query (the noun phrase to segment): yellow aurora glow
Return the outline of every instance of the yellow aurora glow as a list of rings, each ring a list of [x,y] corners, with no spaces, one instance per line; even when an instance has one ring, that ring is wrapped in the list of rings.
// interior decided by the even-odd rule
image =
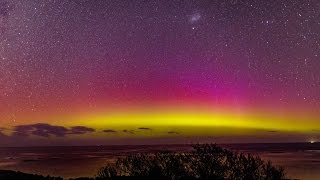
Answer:
[[[86,126],[95,128],[99,131],[105,129],[121,130],[126,129],[136,129],[140,127],[146,127],[152,129],[153,133],[139,133],[143,136],[168,136],[167,131],[178,131],[185,135],[222,135],[239,134],[243,135],[250,134],[259,134],[260,131],[271,131],[297,133],[314,133],[314,129],[320,129],[320,123],[316,121],[317,117],[316,115],[292,113],[277,113],[237,111],[216,110],[214,111],[207,108],[181,108],[177,109],[173,108],[157,108],[155,109],[137,109],[122,111],[114,111],[102,113],[83,114],[77,117],[74,116],[70,117],[70,121],[65,122],[64,125],[69,126],[80,124]]]
[[[38,114],[34,113],[27,115],[19,115],[20,121],[13,124],[8,124],[7,129],[11,129],[18,125],[24,125],[40,123],[47,123],[51,125],[67,127],[78,126],[83,126],[95,129],[95,132],[79,135],[68,135],[68,138],[85,139],[93,139],[116,138],[131,137],[129,138],[172,137],[184,136],[191,137],[225,137],[229,136],[238,137],[254,136],[265,137],[269,137],[275,135],[287,134],[296,135],[302,137],[308,137],[314,135],[318,136],[320,128],[320,124],[317,114],[308,112],[301,113],[290,111],[274,111],[245,109],[213,108],[210,106],[198,106],[151,106],[147,108],[147,106],[130,108],[116,108],[107,110],[103,109],[99,111],[85,111],[71,112],[67,115],[66,113],[61,114],[55,113]],[[107,133],[102,131],[105,130],[110,130],[117,133]],[[10,130],[4,130],[5,134],[10,134]]]

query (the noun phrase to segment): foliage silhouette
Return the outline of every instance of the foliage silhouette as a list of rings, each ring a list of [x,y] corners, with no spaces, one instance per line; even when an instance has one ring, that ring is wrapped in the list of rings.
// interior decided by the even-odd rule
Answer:
[[[204,179],[227,180],[279,180],[285,178],[284,170],[280,167],[276,167],[271,164],[271,162],[265,162],[258,157],[249,154],[245,155],[241,153],[236,153],[220,147],[214,144],[198,144],[193,146],[193,151],[189,153],[177,153],[163,152],[152,154],[141,154],[131,155],[127,157],[118,159],[115,163],[111,164],[111,163],[100,169],[97,175],[96,179],[114,179],[118,177],[124,177],[128,176],[133,177],[141,177],[145,178],[178,180],[183,179]]]

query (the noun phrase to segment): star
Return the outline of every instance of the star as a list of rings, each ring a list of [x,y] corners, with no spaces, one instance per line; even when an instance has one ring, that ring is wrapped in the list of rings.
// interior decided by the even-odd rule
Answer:
[[[205,104],[211,109],[224,107],[227,111],[237,108],[244,109],[242,113],[249,115],[259,109],[274,112],[283,111],[284,117],[290,119],[293,113],[298,109],[307,114],[310,109],[320,113],[320,73],[319,10],[319,0],[305,1],[292,0],[294,4],[283,1],[265,1],[253,0],[249,2],[236,0],[214,1],[210,0],[196,1],[166,1],[150,0],[143,3],[134,1],[97,1],[81,0],[62,1],[14,0],[0,0],[0,128],[13,120],[9,118],[14,115],[17,124],[27,124],[31,121],[42,121],[46,123],[55,123],[70,115],[72,123],[82,122],[78,119],[99,113],[112,114],[113,110],[121,112],[136,106],[147,108],[152,105],[172,107],[172,111],[179,110],[180,104],[187,107]],[[102,117],[98,124],[107,124]],[[269,118],[267,123],[272,124],[275,119]],[[71,123],[67,118],[61,125]]]

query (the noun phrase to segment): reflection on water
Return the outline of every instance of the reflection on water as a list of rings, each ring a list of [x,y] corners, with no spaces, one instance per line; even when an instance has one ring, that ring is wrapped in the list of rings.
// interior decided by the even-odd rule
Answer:
[[[108,162],[113,161],[119,157],[138,152],[155,152],[166,149],[172,151],[181,152],[190,151],[191,147],[187,145],[160,145],[156,146],[99,146],[77,147],[37,147],[15,148],[0,148],[0,169],[15,170],[31,173],[35,173],[45,175],[50,175],[66,177],[94,176],[99,168]],[[320,144],[316,143],[312,144],[308,143],[295,143],[293,144],[244,144],[222,145],[227,148],[237,151],[254,154],[261,156],[263,159],[272,161],[276,165],[280,165],[284,167],[289,177],[301,179],[320,179]]]
[[[291,178],[308,179],[312,180],[319,179],[320,179],[320,153],[318,152],[313,152],[299,151],[299,152],[277,153],[261,153],[260,155],[263,159],[267,160],[271,160],[274,164],[279,165],[285,167],[287,173]]]

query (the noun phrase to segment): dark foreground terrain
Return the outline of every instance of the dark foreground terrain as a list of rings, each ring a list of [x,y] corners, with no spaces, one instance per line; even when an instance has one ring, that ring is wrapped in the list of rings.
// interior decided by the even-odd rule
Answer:
[[[20,172],[5,170],[0,170],[0,179],[3,180],[36,180],[63,180],[63,178],[55,177],[45,176],[30,174]]]
[[[228,180],[278,180],[285,179],[285,175],[284,170],[280,167],[273,166],[270,162],[266,162],[256,156],[240,154],[217,146],[213,144],[192,145],[193,150],[191,152],[179,153],[166,151],[154,153],[140,153],[119,158],[114,162],[110,162],[100,169],[94,178],[76,178],[77,180],[86,179],[141,179],[166,179],[170,180],[205,179]],[[28,174],[20,172],[0,170],[0,179],[7,180],[23,179],[32,180],[61,180],[64,178]]]

